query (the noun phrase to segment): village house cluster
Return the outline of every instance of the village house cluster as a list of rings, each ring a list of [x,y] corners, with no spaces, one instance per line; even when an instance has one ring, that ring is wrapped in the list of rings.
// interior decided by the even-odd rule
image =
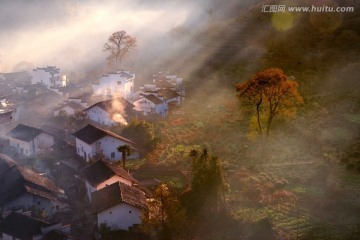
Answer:
[[[87,228],[107,226],[112,230],[134,230],[141,221],[143,210],[147,208],[147,200],[151,195],[128,171],[117,163],[122,159],[122,154],[117,148],[121,146],[128,146],[130,150],[127,160],[139,159],[141,155],[141,147],[135,142],[111,131],[111,127],[119,125],[126,126],[131,118],[148,119],[163,117],[179,107],[184,100],[185,92],[182,78],[164,71],[154,75],[152,80],[135,90],[135,74],[125,70],[100,76],[94,83],[84,81],[74,84],[54,65],[35,69],[31,72],[0,73],[0,209],[2,216],[0,220],[0,239],[50,239],[61,236],[65,239],[73,234],[71,223],[73,207],[81,194],[85,197],[88,208],[87,218],[82,217],[75,225],[88,221],[93,224]],[[71,117],[81,121],[82,127],[61,126],[51,121]],[[14,232],[14,227],[19,220],[24,224],[23,229]]]

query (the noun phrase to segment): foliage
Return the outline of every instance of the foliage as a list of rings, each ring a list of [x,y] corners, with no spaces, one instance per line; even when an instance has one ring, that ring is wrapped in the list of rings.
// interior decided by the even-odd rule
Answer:
[[[247,81],[239,84],[236,87],[239,99],[250,105],[255,106],[256,110],[257,132],[262,138],[265,127],[267,136],[269,135],[271,126],[274,118],[277,115],[281,115],[287,118],[293,117],[296,112],[298,104],[304,101],[297,91],[298,84],[287,77],[281,69],[275,68],[270,68],[256,74]],[[265,115],[266,120],[263,123],[262,119]]]
[[[131,152],[131,150],[130,146],[125,144],[126,145],[119,146],[117,147],[117,151],[122,153],[122,159],[123,167],[125,170],[126,164],[126,156],[130,156]]]
[[[129,35],[125,31],[121,30],[123,31],[118,31],[109,36],[107,43],[104,44],[103,49],[104,52],[109,52],[110,54],[108,58],[109,61],[111,62],[115,61],[115,66],[116,68],[120,67],[118,66],[131,51],[135,50],[137,45],[136,40],[136,38]]]
[[[340,239],[334,232],[331,227],[325,224],[315,225],[313,227],[309,232],[303,235],[300,239],[303,240],[336,240]]]
[[[146,234],[154,234],[160,239],[168,240],[175,239],[184,239],[185,236],[189,237],[189,231],[183,231],[185,228],[189,230],[190,224],[187,218],[185,210],[181,205],[179,201],[176,196],[175,191],[168,184],[162,183],[155,189],[153,198],[148,203],[148,210],[145,214],[143,218],[143,223],[141,227]]]
[[[107,235],[111,232],[111,228],[109,226],[108,227],[106,223],[102,223],[101,225],[100,223],[99,230],[99,231],[102,236],[106,236]]]
[[[68,115],[66,111],[64,110],[60,110],[58,114],[58,116],[64,118],[68,117]]]
[[[121,131],[121,135],[125,137],[130,139],[135,142],[137,146],[141,149],[143,154],[145,155],[151,151],[156,146],[159,141],[159,140],[156,135],[156,130],[154,125],[144,120],[140,120],[134,119]]]
[[[191,156],[193,157],[191,190],[183,195],[183,199],[186,206],[190,212],[199,217],[214,216],[218,216],[227,213],[227,204],[225,194],[228,189],[228,185],[224,175],[223,169],[222,169],[219,158],[216,157],[209,154],[207,149],[203,149],[200,153],[195,150],[191,152]]]

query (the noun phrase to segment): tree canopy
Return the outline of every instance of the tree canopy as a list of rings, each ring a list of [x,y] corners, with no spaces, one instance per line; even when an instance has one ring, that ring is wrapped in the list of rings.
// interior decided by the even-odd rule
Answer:
[[[109,52],[110,54],[108,58],[109,62],[112,63],[115,61],[115,67],[119,69],[119,65],[130,52],[136,49],[137,45],[137,43],[136,38],[129,35],[125,31],[121,30],[123,31],[118,31],[109,36],[108,41],[104,44],[103,49],[104,52]]]
[[[270,132],[271,126],[275,116],[280,114],[286,117],[293,117],[296,112],[298,104],[303,103],[303,99],[297,91],[298,85],[295,81],[289,79],[281,69],[277,68],[271,68],[255,74],[247,81],[238,84],[236,87],[238,94],[238,98],[247,104],[256,108],[256,115],[254,119],[256,119],[257,132],[263,137],[264,130],[267,136],[268,136]]]
[[[178,200],[175,192],[173,188],[165,183],[161,183],[154,191],[154,194],[152,199],[148,202],[148,208],[144,215],[142,226],[142,229],[149,234],[153,233],[154,231],[158,238],[159,239],[164,239],[168,240],[175,239],[184,239],[185,236],[189,236],[189,232],[184,231],[184,227],[189,227],[189,223],[190,223],[187,219],[185,211]]]
[[[154,125],[144,120],[138,120],[134,119],[121,131],[121,135],[134,141],[137,145],[142,151],[145,156],[148,153],[154,148],[158,141],[158,138],[156,137],[156,133]]]
[[[221,166],[219,158],[210,154],[207,149],[204,149],[200,152],[194,149],[190,154],[193,158],[192,173],[191,188],[190,192],[185,192],[183,196],[184,201],[189,213],[196,214],[194,215],[200,217],[213,216],[218,216],[221,214],[226,213],[227,206],[225,196],[225,194],[228,188],[227,182],[225,178],[223,170]]]
[[[130,156],[131,152],[131,147],[128,145],[121,145],[123,146],[118,146],[117,149],[117,151],[122,153],[122,159],[123,167],[125,170],[126,164],[126,156]]]

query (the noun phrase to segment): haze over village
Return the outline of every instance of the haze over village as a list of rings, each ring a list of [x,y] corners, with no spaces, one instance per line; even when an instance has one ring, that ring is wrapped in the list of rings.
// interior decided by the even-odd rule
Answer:
[[[360,239],[360,86],[359,82],[360,20],[357,0],[293,0],[289,1],[261,0],[203,0],[199,1],[117,0],[60,0],[48,1],[0,0],[0,201],[0,240],[110,239],[145,240],[215,239],[274,240]],[[310,6],[320,11],[305,11]],[[326,12],[330,7],[338,11]]]

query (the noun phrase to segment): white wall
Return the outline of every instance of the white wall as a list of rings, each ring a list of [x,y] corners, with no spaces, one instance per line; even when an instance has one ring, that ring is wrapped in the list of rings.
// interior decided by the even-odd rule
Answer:
[[[52,77],[50,73],[45,71],[46,70],[38,69],[34,69],[31,73],[31,84],[41,83],[45,85],[49,88],[51,86],[52,86],[50,79]],[[56,75],[59,76],[59,74]],[[54,76],[56,76],[55,74]]]
[[[96,141],[100,143],[100,148],[102,152],[107,159],[111,161],[115,161],[122,160],[122,153],[121,153],[117,151],[117,147],[125,145],[129,145],[129,143],[113,137],[111,136],[106,136],[98,141]],[[132,151],[130,156],[126,156],[126,159],[136,159],[139,157],[137,152]],[[96,143],[93,143],[93,149],[96,149]],[[115,157],[111,157],[111,153],[114,153]]]
[[[104,223],[113,230],[123,229],[124,230],[129,230],[129,226],[130,227],[135,224],[140,224],[141,222],[141,218],[142,214],[141,210],[125,203],[122,203],[118,205],[105,210],[97,214],[98,221],[98,225],[100,228],[100,225]]]
[[[77,138],[76,139],[76,151],[79,156],[83,158],[88,162],[92,156],[93,155],[92,150],[92,146],[88,144]]]
[[[116,122],[114,122],[106,111],[101,108],[97,106],[93,106],[95,107],[90,108],[86,111],[87,113],[87,115],[91,120],[104,125],[108,126],[112,126],[116,124]]]
[[[4,233],[3,234],[2,240],[13,240],[13,237],[10,235],[8,235]]]
[[[154,112],[160,115],[161,116],[166,116],[167,112],[167,105],[164,101],[162,104],[159,104],[155,105],[155,104],[144,97],[141,98],[133,102],[134,108],[134,110],[138,111],[143,112],[143,115],[147,115],[153,112]]]
[[[102,76],[99,80],[99,84],[96,84],[92,85],[94,94],[100,96],[109,96],[107,95],[116,96],[121,96],[125,98],[125,99],[129,99],[128,98],[134,90],[134,82],[135,74],[130,74],[134,77],[130,79],[123,78],[125,77],[120,77],[120,74],[114,73],[113,73],[106,75]]]
[[[148,115],[151,111],[152,108],[154,108],[154,104],[148,100],[144,97],[141,98],[133,102],[134,108],[134,110],[141,112],[143,112],[143,115]]]
[[[78,155],[83,158],[88,162],[90,158],[91,158],[96,155],[97,152],[99,151],[104,155],[107,160],[112,161],[117,161],[122,159],[122,155],[121,153],[117,151],[117,147],[124,145],[129,145],[129,143],[120,140],[111,136],[106,136],[102,138],[95,142],[90,145],[77,138],[76,139],[76,150]],[[138,159],[139,157],[139,153],[134,151],[133,151],[130,156],[126,156],[126,159]],[[84,157],[84,153],[86,153],[86,158]],[[114,157],[112,157],[112,152],[113,154]]]
[[[44,198],[27,193],[25,193],[12,201],[4,205],[4,209],[9,210],[13,208],[28,208],[32,206],[34,206],[44,211],[49,215],[51,216],[53,213],[51,202],[49,199]]]
[[[29,157],[33,155],[38,153],[39,151],[47,149],[53,145],[54,145],[54,138],[53,136],[43,132],[40,134],[32,140],[28,142],[23,141],[15,138],[9,137],[9,142],[11,147],[15,148],[15,150],[19,153]]]
[[[13,147],[17,152],[26,156],[31,156],[34,154],[34,150],[35,146],[33,141],[27,142],[17,139],[10,137],[9,140],[10,147]]]
[[[35,144],[35,152],[37,153],[42,150],[45,150],[54,145],[54,137],[47,133],[43,132],[36,136],[34,140]]]

